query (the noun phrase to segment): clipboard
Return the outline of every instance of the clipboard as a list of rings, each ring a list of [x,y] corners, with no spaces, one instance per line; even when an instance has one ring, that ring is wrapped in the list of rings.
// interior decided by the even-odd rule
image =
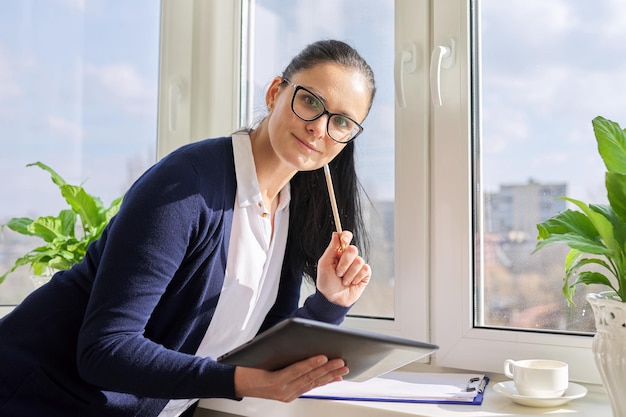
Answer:
[[[360,330],[345,328],[336,325],[300,318],[290,318],[265,331],[246,343],[217,358],[219,363],[272,370],[278,370],[299,361],[322,353],[330,359],[343,358],[350,371],[343,379],[353,381],[365,381],[388,372],[432,354],[438,349],[437,345]]]
[[[489,382],[489,378],[483,374],[391,372],[383,376],[371,379],[365,382],[357,383],[346,381],[337,382],[316,388],[301,396],[303,398],[326,400],[387,402],[471,405],[481,405],[483,401],[486,387]]]

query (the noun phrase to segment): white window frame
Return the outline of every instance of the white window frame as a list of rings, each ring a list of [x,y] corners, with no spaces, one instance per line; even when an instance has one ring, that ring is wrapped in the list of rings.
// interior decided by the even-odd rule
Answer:
[[[432,150],[431,237],[431,279],[433,291],[433,341],[441,346],[436,358],[437,365],[502,373],[503,361],[509,358],[549,358],[563,360],[569,363],[571,380],[599,384],[600,379],[591,351],[592,338],[587,336],[567,335],[474,328],[473,305],[472,254],[474,241],[472,234],[471,109],[469,50],[470,9],[468,0],[435,0],[433,8],[433,33],[435,45],[454,37],[456,45],[456,62],[452,69],[441,71],[443,106],[433,108],[431,146]]]
[[[208,1],[198,0],[161,0],[161,24],[158,114],[158,158],[161,158],[180,146],[201,139],[228,135],[238,127],[240,114],[239,103],[242,60],[240,55],[242,40],[241,21],[246,15],[245,2],[225,0]]]
[[[254,1],[217,0],[209,2],[198,0],[163,0],[159,105],[158,154],[160,158],[177,147],[195,140],[226,135],[239,127],[242,117],[249,118],[239,102],[239,97],[247,92],[240,90],[241,74],[250,70],[241,52],[241,42],[250,43],[246,33],[241,33],[241,24],[253,10]],[[426,116],[429,106],[428,97],[416,95],[407,99],[407,107],[396,112],[396,134],[405,136],[407,140],[396,146],[396,218],[405,220],[395,223],[403,225],[396,228],[396,276],[395,293],[395,320],[380,320],[364,318],[348,318],[345,325],[423,340],[429,340],[428,253],[428,206],[424,204],[428,197],[428,125]],[[428,41],[428,1],[397,0],[396,9],[406,11],[395,15],[404,30],[396,32],[397,58],[401,59],[402,47],[407,43],[426,45]],[[420,47],[416,49],[418,69],[404,77],[405,91],[424,91],[428,86],[427,48]],[[407,14],[420,17],[411,22],[403,20]],[[176,123],[173,129],[170,119],[175,116]]]
[[[570,376],[573,381],[600,383],[600,378],[591,355],[591,337],[474,328],[473,305],[472,257],[474,240],[472,236],[471,108],[469,51],[470,11],[469,0],[396,0],[396,82],[398,86],[402,53],[407,50],[417,56],[415,72],[401,74],[407,107],[396,106],[395,126],[397,139],[395,157],[396,193],[396,245],[395,320],[348,318],[346,325],[437,343],[441,348],[433,357],[437,366],[501,373],[504,359],[540,357],[566,360],[570,365]],[[241,34],[241,25],[253,7],[253,1],[162,0],[163,15],[159,105],[159,158],[180,145],[199,139],[225,135],[239,127],[242,113],[239,97],[246,92],[240,88],[243,71],[249,70],[241,54],[242,42],[248,43],[247,34]],[[429,95],[431,50],[438,45],[450,46],[450,39],[454,40],[454,66],[441,71],[442,106],[433,106]],[[176,106],[176,127],[171,127],[172,102]]]
[[[429,171],[428,114],[430,106],[428,96],[411,93],[426,91],[429,83],[428,70],[429,50],[423,46],[429,43],[429,0],[395,0],[395,58],[394,67],[396,90],[395,129],[396,140],[395,149],[395,176],[394,227],[395,243],[394,320],[367,318],[346,318],[347,326],[418,340],[427,341],[431,339],[429,323],[430,310],[429,283],[429,208],[427,203],[429,196]],[[406,64],[402,62],[404,56],[411,61]],[[404,104],[400,104],[402,92],[404,95]]]

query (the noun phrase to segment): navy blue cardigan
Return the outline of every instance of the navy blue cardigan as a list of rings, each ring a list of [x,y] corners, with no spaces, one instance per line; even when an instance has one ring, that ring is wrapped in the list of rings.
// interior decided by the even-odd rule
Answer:
[[[109,224],[100,240],[91,245],[83,262],[68,270],[56,274],[50,282],[34,292],[11,313],[0,321],[0,416],[88,417],[93,416],[157,416],[169,399],[217,397],[234,398],[234,368],[194,355],[213,316],[224,280],[236,187],[231,137],[200,141],[184,146],[150,168],[126,193],[120,212]],[[284,266],[277,298],[263,325],[264,329],[291,315],[339,324],[349,309],[330,303],[319,292],[313,295],[298,309],[302,271],[287,271]]]

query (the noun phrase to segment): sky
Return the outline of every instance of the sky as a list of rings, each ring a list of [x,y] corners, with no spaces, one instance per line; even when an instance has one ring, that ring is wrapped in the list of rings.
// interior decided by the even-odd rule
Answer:
[[[626,3],[622,0],[481,0],[480,5],[481,112],[480,137],[477,143],[481,152],[481,190],[496,193],[503,184],[523,184],[531,180],[543,183],[567,183],[569,196],[595,202],[604,202],[604,166],[596,150],[591,120],[599,114],[626,127],[626,41]],[[264,24],[257,25],[256,42],[263,45],[263,56],[257,56],[257,97],[262,97],[264,85],[259,80],[269,80],[308,42],[328,36],[335,36],[348,41],[360,51],[374,69],[379,87],[374,106],[364,125],[366,130],[358,139],[359,162],[363,168],[360,175],[371,196],[382,199],[393,199],[393,116],[394,112],[393,81],[393,42],[389,29],[393,22],[393,2],[372,0],[352,6],[344,2],[298,1],[298,13],[290,13],[292,2],[287,0],[264,0],[257,2],[257,14]],[[310,18],[317,14],[324,15],[324,19]],[[280,22],[274,16],[280,12]]]
[[[482,16],[482,85],[483,177],[485,190],[496,191],[501,183],[524,183],[530,178],[543,183],[567,183],[569,196],[592,202],[604,201],[604,165],[597,151],[591,120],[600,115],[626,128],[626,41],[626,2],[619,0],[483,0]]]
[[[58,192],[45,172],[24,165],[40,160],[58,170],[69,182],[80,183],[107,203],[123,193],[133,179],[155,160],[159,22],[159,2],[152,0],[0,0],[0,157],[0,219],[59,207]],[[501,184],[521,184],[531,179],[546,183],[567,183],[572,198],[603,200],[603,165],[597,153],[590,120],[599,114],[626,126],[626,3],[622,0],[483,0],[481,4],[481,93],[483,190],[496,192]],[[256,10],[259,21],[255,38],[257,45],[255,83],[257,98],[274,75],[279,74],[289,59],[308,42],[330,36],[344,39],[357,48],[373,67],[379,91],[357,148],[363,183],[370,189],[370,196],[381,199],[393,198],[393,21],[393,2],[386,0],[358,0],[353,5],[335,0],[258,0]]]
[[[101,198],[106,205],[123,193],[138,170],[143,170],[155,161],[159,24],[159,2],[148,0],[123,1],[119,0],[0,0],[3,12],[0,16],[0,178],[0,222],[10,216],[55,214],[65,205],[48,174],[36,167],[25,168],[28,163],[40,161],[52,167],[70,183],[83,184],[87,191]]]

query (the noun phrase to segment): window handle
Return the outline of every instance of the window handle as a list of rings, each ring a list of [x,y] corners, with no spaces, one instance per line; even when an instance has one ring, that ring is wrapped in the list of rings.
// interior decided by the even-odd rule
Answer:
[[[404,87],[404,79],[405,73],[409,74],[415,72],[417,68],[417,46],[413,43],[407,43],[396,55],[394,66],[394,79],[396,99],[399,108],[405,108],[406,106]]]
[[[447,69],[453,67],[455,60],[455,44],[454,39],[450,39],[450,45],[439,45],[434,48],[431,55],[430,72],[430,82],[431,98],[434,106],[442,106],[441,89],[441,68]]]

